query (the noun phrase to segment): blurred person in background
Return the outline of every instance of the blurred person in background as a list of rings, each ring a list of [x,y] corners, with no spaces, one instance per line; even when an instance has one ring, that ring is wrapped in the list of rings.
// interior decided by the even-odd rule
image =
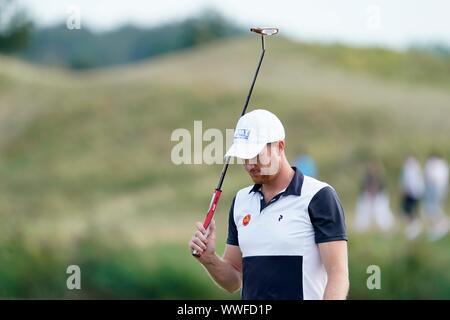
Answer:
[[[394,224],[394,218],[391,209],[390,210],[389,198],[385,190],[379,166],[373,162],[368,165],[367,170],[362,182],[361,193],[357,201],[354,227],[357,232],[364,232],[371,228],[372,224],[375,223],[381,231],[386,232],[390,231]]]
[[[424,192],[424,181],[423,174],[420,163],[414,156],[410,155],[405,159],[402,170],[400,179],[401,197],[401,205],[403,213],[405,214],[408,221],[405,230],[406,237],[411,240],[417,237],[422,231],[422,224],[419,218],[419,214],[420,202]]]
[[[429,240],[436,240],[446,235],[450,226],[448,219],[445,214],[443,208],[446,198],[448,190],[449,169],[447,161],[436,154],[431,154],[426,161],[424,172],[425,178],[425,210],[430,226]]]
[[[318,173],[318,169],[315,161],[312,156],[309,155],[306,149],[304,149],[295,160],[295,166],[300,169],[301,172],[305,175],[315,178],[317,178]]]

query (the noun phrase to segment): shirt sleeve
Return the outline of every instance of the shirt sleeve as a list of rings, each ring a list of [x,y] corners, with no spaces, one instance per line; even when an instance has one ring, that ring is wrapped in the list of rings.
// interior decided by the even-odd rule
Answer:
[[[347,240],[344,212],[338,196],[333,188],[328,186],[321,189],[312,199],[309,205],[308,210],[309,216],[315,232],[315,242],[320,243],[339,240]]]
[[[228,231],[228,235],[226,243],[230,245],[240,246],[239,245],[237,228],[234,219],[234,210],[235,198],[234,196],[229,213]]]

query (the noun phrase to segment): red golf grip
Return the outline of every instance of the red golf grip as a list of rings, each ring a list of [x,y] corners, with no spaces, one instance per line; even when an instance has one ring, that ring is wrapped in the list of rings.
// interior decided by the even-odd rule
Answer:
[[[205,218],[203,225],[204,228],[207,229],[214,215],[217,205],[218,202],[222,191],[218,189],[215,189],[215,191],[213,195],[209,210]]]
[[[203,226],[207,230],[213,217],[222,191],[219,189],[215,189],[209,208],[209,209],[204,221]],[[199,255],[197,251],[195,249],[191,254],[198,257]]]

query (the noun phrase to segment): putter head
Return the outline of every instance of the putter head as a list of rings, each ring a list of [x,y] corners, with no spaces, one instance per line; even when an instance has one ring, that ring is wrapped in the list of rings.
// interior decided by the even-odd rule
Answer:
[[[269,36],[277,34],[279,30],[278,28],[268,27],[254,27],[249,30],[252,32],[254,32],[263,35],[267,35]]]

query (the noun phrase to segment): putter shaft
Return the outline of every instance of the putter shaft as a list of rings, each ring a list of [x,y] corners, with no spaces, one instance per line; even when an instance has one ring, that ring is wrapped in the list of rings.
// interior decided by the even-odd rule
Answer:
[[[261,52],[260,56],[255,73],[244,104],[242,112],[240,116],[241,117],[245,114],[253,91],[256,80],[260,70],[265,53],[265,41],[264,36],[278,33],[278,28],[251,28],[250,30],[259,34],[261,34]],[[213,194],[211,202],[206,216],[204,221],[203,226],[208,232],[210,223],[214,215],[222,190],[221,190],[224,180],[225,176],[227,172],[230,161],[230,157],[226,157],[224,165],[217,186]],[[265,29],[270,29],[277,30],[272,33],[263,33]],[[198,257],[200,256],[196,250],[192,251],[192,255]]]

